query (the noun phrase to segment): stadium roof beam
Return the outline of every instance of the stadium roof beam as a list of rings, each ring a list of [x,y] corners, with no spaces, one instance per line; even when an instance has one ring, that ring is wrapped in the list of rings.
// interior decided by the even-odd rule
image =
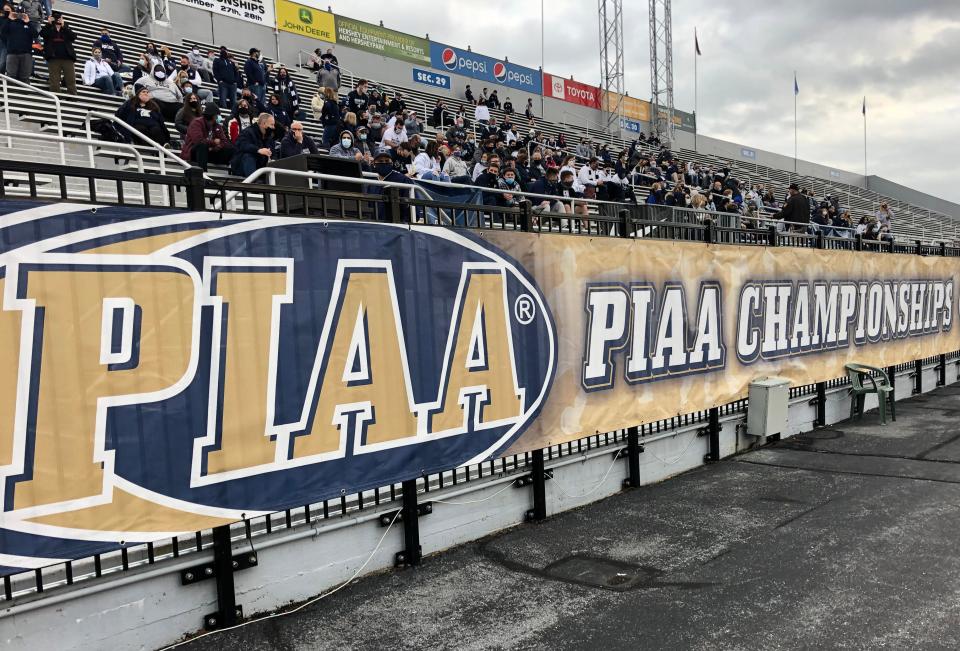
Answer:
[[[671,0],[649,0],[650,63],[651,67],[651,124],[654,131],[662,139],[673,142],[674,116],[674,99],[671,12]]]
[[[170,18],[168,0],[134,0],[133,6],[135,23],[136,27],[143,29],[152,24],[169,24]]]
[[[625,94],[625,69],[622,0],[598,0],[600,54],[601,70],[601,86],[602,92],[601,105],[606,123],[607,132],[619,133],[622,115],[622,99]]]

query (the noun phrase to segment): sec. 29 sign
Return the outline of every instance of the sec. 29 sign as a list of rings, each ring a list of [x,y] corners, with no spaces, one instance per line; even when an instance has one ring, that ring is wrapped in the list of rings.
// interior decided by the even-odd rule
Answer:
[[[419,83],[443,89],[451,89],[451,79],[449,76],[416,68],[413,68],[413,81]]]

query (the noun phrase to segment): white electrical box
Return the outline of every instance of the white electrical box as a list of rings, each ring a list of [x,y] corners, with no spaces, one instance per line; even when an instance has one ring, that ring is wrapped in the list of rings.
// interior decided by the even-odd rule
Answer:
[[[781,434],[786,431],[789,400],[789,390],[790,382],[787,378],[775,377],[764,377],[753,380],[749,387],[749,395],[747,425],[747,434],[752,436],[765,437]]]

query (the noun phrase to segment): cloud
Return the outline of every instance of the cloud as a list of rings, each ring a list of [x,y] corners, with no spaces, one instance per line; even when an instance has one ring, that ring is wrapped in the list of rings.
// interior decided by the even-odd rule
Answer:
[[[960,203],[960,185],[953,182],[954,155],[944,143],[958,142],[959,128],[954,117],[960,105],[954,71],[960,55],[960,3],[955,0],[824,0],[756,2],[752,0],[688,0],[674,5],[673,28],[675,99],[678,108],[691,111],[694,104],[693,30],[697,27],[703,56],[699,60],[699,129],[704,134],[787,155],[793,155],[793,74],[796,69],[801,90],[798,103],[801,158],[856,172],[863,171],[862,97],[867,96],[869,173]],[[491,0],[485,3],[412,4],[399,9],[395,2],[369,0],[333,6],[333,10],[415,34],[429,33],[431,38],[536,68],[540,65],[540,4]],[[549,72],[597,85],[599,80],[598,20],[594,4],[573,0],[553,0],[544,5],[544,68]],[[649,47],[646,3],[624,3],[626,86],[632,97],[649,98]]]

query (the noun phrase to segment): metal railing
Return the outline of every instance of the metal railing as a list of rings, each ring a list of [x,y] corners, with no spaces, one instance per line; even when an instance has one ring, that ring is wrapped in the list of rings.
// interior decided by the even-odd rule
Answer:
[[[32,85],[10,77],[4,74],[0,74],[0,89],[2,89],[5,121],[6,130],[12,130],[12,124],[10,114],[10,96],[8,84],[12,84],[18,87],[24,88],[34,93],[53,100],[56,116],[56,124],[57,134],[61,139],[64,135],[63,128],[63,113],[61,100],[56,94],[36,87]],[[59,147],[61,165],[66,165],[66,155],[64,142],[61,141]],[[8,148],[12,148],[12,138],[8,137]]]
[[[10,141],[15,138],[21,138],[33,141],[41,141],[58,142],[62,146],[66,143],[87,147],[93,150],[100,149],[102,153],[117,155],[123,155],[119,152],[129,153],[136,161],[137,171],[142,174],[145,170],[142,154],[132,145],[124,143],[116,143],[87,138],[58,136],[32,132],[7,129],[0,131],[0,137],[5,137]]]
[[[166,174],[166,158],[170,159],[183,169],[190,169],[192,165],[144,134],[138,131],[121,119],[113,114],[91,110],[86,113],[84,120],[85,131],[88,139],[93,139],[92,118],[106,119],[120,126],[124,132],[138,139],[157,152],[160,174]],[[94,161],[94,154],[92,149],[89,154],[89,163],[91,168],[95,166]]]

